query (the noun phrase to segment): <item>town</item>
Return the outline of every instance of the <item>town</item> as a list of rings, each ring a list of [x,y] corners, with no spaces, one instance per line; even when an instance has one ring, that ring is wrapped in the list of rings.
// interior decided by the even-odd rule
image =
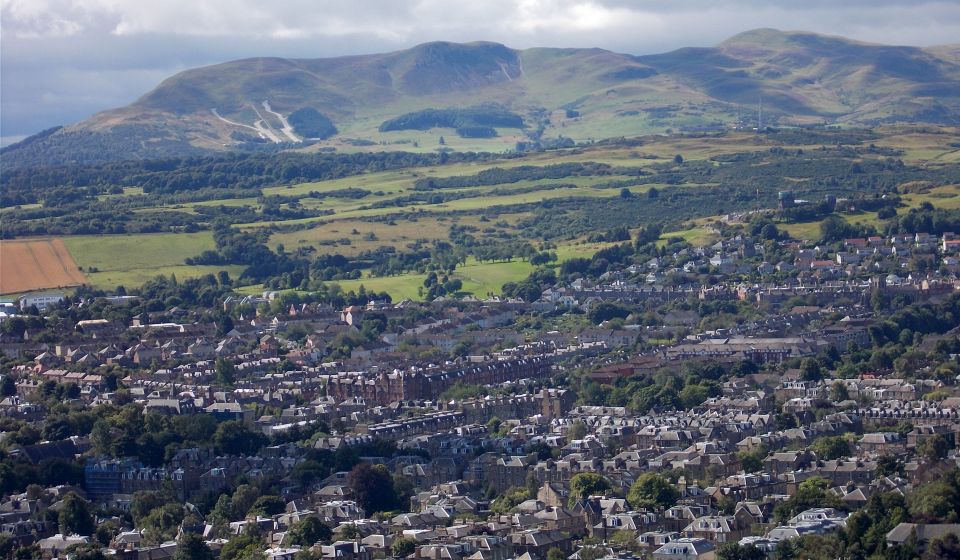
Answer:
[[[150,560],[169,558],[294,559],[556,560],[834,557],[950,557],[959,550],[960,476],[955,438],[960,430],[960,279],[960,237],[949,232],[837,237],[825,221],[819,244],[791,238],[763,211],[728,216],[715,225],[718,241],[698,248],[681,239],[627,242],[533,280],[539,297],[489,296],[394,302],[378,293],[331,297],[272,291],[246,296],[233,293],[228,275],[183,281],[160,277],[129,294],[83,289],[27,295],[2,307],[0,410],[0,547],[5,557]]]

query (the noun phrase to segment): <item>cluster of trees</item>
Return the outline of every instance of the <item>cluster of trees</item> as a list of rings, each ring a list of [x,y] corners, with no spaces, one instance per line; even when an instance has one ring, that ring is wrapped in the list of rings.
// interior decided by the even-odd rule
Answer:
[[[378,128],[382,132],[405,130],[427,130],[433,128],[463,128],[486,127],[521,128],[525,125],[521,116],[498,105],[491,104],[473,107],[446,109],[426,109],[401,115],[383,122]]]
[[[578,395],[580,402],[585,405],[626,407],[637,414],[643,414],[652,410],[690,409],[701,404],[708,398],[722,394],[720,383],[728,378],[732,374],[741,374],[758,371],[753,362],[743,362],[732,367],[716,364],[706,364],[686,363],[682,374],[667,369],[654,375],[640,375],[618,380],[612,385],[597,383],[588,379],[581,380]]]
[[[394,251],[384,252],[365,252],[353,259],[336,253],[327,253],[311,259],[300,253],[288,253],[280,249],[275,252],[265,245],[267,234],[256,234],[237,230],[219,221],[214,228],[215,250],[208,250],[185,261],[187,265],[241,265],[246,267],[240,277],[241,281],[265,283],[270,289],[295,289],[322,291],[326,281],[360,278],[363,269],[373,269],[382,274],[399,274],[419,266],[424,267],[430,262],[432,252],[425,248],[401,254]],[[389,301],[389,295],[382,298]]]
[[[385,465],[373,465],[369,463],[360,463],[351,470],[348,476],[348,484],[353,492],[353,496],[369,516],[373,513],[408,509],[413,487],[410,481],[401,477],[392,475]]]
[[[927,334],[936,333],[944,333],[960,325],[960,295],[952,295],[940,303],[920,303],[908,306],[891,314],[882,322],[872,325],[868,329],[873,345],[880,346],[893,341],[900,342],[904,332]],[[910,341],[903,340],[908,344],[913,343],[912,336]]]
[[[519,298],[527,302],[532,302],[538,300],[541,296],[544,290],[554,285],[557,280],[557,276],[552,268],[537,267],[525,280],[518,282],[508,282],[503,285],[501,291],[504,296],[512,298]]]
[[[305,107],[293,111],[288,117],[288,121],[297,133],[309,139],[325,139],[335,135],[338,131],[333,122],[327,117],[315,109],[309,107]]]
[[[845,527],[834,533],[817,536],[806,536],[779,543],[776,554],[777,558],[808,558],[812,560],[825,560],[835,558],[886,558],[907,560],[913,558],[954,558],[960,555],[960,542],[954,534],[936,539],[926,545],[924,554],[920,556],[920,548],[916,540],[909,540],[902,546],[887,546],[885,535],[900,523],[954,523],[960,516],[960,472],[953,468],[939,479],[919,486],[905,496],[894,492],[872,494],[865,506],[848,517]],[[800,484],[797,494],[775,507],[775,517],[780,521],[811,507],[830,507],[844,509],[836,495],[829,491],[829,482],[821,478],[812,478]],[[729,554],[736,551],[720,548],[717,553]],[[739,558],[725,555],[724,558]]]
[[[438,276],[436,272],[430,272],[424,282],[423,286],[427,291],[420,291],[427,300],[432,300],[448,294],[452,295],[458,293],[462,288],[462,281],[458,279],[450,279],[446,275]]]
[[[174,307],[211,309],[220,301],[233,292],[233,281],[226,271],[221,271],[216,275],[210,274],[195,278],[178,280],[175,275],[155,277],[136,289],[130,291],[141,297],[140,302],[132,304],[128,311],[133,314],[163,311]],[[118,291],[125,294],[127,290],[124,288]]]
[[[463,126],[456,129],[457,135],[463,138],[493,138],[498,136],[497,130],[495,128],[486,126]]]
[[[531,166],[527,165],[507,168],[496,167],[479,172],[475,175],[425,178],[417,180],[414,184],[414,190],[428,190],[462,188],[507,184],[527,180],[560,179],[570,177],[593,176],[619,174],[639,174],[643,172],[638,168],[615,168],[609,164],[588,162],[574,162],[541,166]]]
[[[939,235],[945,232],[954,232],[960,230],[960,210],[935,208],[930,203],[926,203],[917,209],[912,209],[892,223],[890,229],[891,233],[916,233],[921,232]]]
[[[468,248],[469,251],[479,262],[496,261],[508,262],[518,257],[525,260],[535,255],[537,251],[529,242],[521,240],[516,240],[505,242],[498,242],[494,240],[483,242],[478,242]]]
[[[166,232],[191,232],[201,230],[205,225],[197,222],[197,217],[184,212],[141,211],[135,214],[118,211],[104,204],[82,201],[66,207],[58,207],[49,212],[32,210],[26,211],[15,210],[5,214],[4,220],[0,224],[0,237],[7,239],[24,236],[43,235],[67,235],[161,233]],[[29,215],[43,212],[47,216],[33,220]]]
[[[363,252],[354,258],[335,253],[326,253],[310,259],[305,253],[287,253],[280,248],[275,252],[265,245],[266,235],[246,232],[232,228],[226,223],[218,222],[214,228],[215,250],[208,250],[184,262],[189,265],[241,265],[246,267],[240,278],[241,281],[262,282],[271,289],[294,289],[324,291],[324,282],[360,278],[363,270],[370,270],[381,277],[410,271],[425,272],[429,270],[451,272],[471,254],[481,261],[509,261],[516,257],[530,258],[537,252],[528,241],[517,240],[498,242],[491,240],[481,241],[455,227],[451,227],[451,237],[462,242],[465,246],[455,246],[445,242],[435,242],[433,247],[419,246],[401,254],[394,249]],[[458,291],[459,287],[446,286],[445,294]]]
[[[247,266],[240,278],[254,281],[261,281],[284,273],[288,273],[297,268],[305,268],[310,266],[309,261],[282,253],[276,253],[268,248],[261,237],[254,234],[237,230],[224,223],[217,223],[214,228],[213,235],[216,245],[216,250],[208,250],[195,257],[186,259],[185,263],[189,265],[223,265],[230,264]]]
[[[636,253],[634,246],[628,243],[622,243],[599,250],[590,257],[571,258],[561,263],[559,270],[560,275],[569,279],[582,276],[595,278],[605,273],[612,267],[617,267],[632,262]],[[642,229],[638,238],[643,238],[651,229]]]
[[[68,485],[80,485],[84,478],[82,466],[68,460],[56,458],[45,459],[36,464],[30,462],[24,459],[16,460],[11,457],[4,451],[0,451],[0,492],[7,494],[26,491],[30,485],[39,484],[47,486]],[[25,441],[18,436],[11,441],[7,444],[15,445]]]
[[[207,445],[213,440],[218,448],[228,453],[249,450],[240,439],[248,434],[251,438],[251,444],[258,443],[257,449],[265,443],[253,433],[241,433],[233,423],[219,426],[213,417],[206,414],[186,415],[169,417],[154,413],[144,415],[141,406],[134,404],[129,404],[122,407],[101,406],[96,411],[96,420],[85,433],[71,434],[84,436],[88,435],[97,454],[114,457],[136,457],[147,466],[160,466],[182,448],[197,445]]]
[[[820,230],[821,240],[827,243],[832,243],[841,241],[846,238],[863,237],[876,234],[876,230],[871,226],[860,224],[851,224],[841,217],[835,214],[830,214],[820,223]]]
[[[307,154],[284,152],[276,154],[233,153],[215,156],[136,160],[93,164],[75,164],[59,166],[25,167],[9,164],[0,180],[0,190],[7,195],[23,195],[32,203],[44,198],[50,190],[60,187],[91,187],[101,194],[115,186],[142,186],[147,193],[167,193],[205,188],[259,188],[284,184],[335,179],[363,173],[417,166],[431,166],[441,163],[439,154],[418,154],[403,152],[387,152],[344,154]],[[445,156],[445,162],[472,161],[498,157],[490,154],[456,153]]]
[[[416,190],[410,194],[378,200],[360,208],[362,209],[377,208],[404,207],[419,204],[441,204],[447,202],[469,198],[501,196],[565,189],[576,189],[577,185],[570,183],[559,183],[555,184],[538,184],[527,186],[509,188],[505,187],[493,187],[489,189],[473,189],[440,191],[436,190]]]

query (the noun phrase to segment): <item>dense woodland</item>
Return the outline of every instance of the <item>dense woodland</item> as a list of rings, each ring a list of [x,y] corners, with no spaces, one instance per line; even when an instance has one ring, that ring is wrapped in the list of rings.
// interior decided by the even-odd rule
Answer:
[[[382,132],[405,130],[427,130],[431,128],[444,128],[465,129],[468,133],[477,129],[489,130],[495,127],[520,128],[524,126],[523,118],[517,114],[495,105],[489,105],[459,109],[427,109],[401,115],[383,122],[378,129]],[[481,136],[472,136],[461,134],[466,137],[483,137]]]
[[[258,154],[239,153],[221,156],[127,161],[88,165],[82,164],[34,167],[18,166],[4,158],[5,169],[0,181],[1,198],[0,206],[5,207],[44,201],[60,188],[68,187],[80,197],[107,193],[113,188],[140,186],[145,192],[160,195],[213,188],[226,190],[247,189],[340,178],[358,174],[417,166],[428,166],[461,161],[484,161],[505,156],[494,154],[460,153],[446,154],[417,154],[405,152],[380,152],[351,154],[300,154],[296,153]]]
[[[315,109],[307,107],[293,111],[289,116],[288,120],[298,134],[300,134],[310,139],[325,139],[337,134],[338,130],[330,119]]]

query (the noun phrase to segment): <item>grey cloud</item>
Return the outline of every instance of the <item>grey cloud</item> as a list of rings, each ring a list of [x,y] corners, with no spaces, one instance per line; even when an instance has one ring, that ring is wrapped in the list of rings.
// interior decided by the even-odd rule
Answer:
[[[394,50],[433,40],[493,40],[518,48],[537,46],[598,47],[635,54],[660,52],[684,46],[710,46],[744,30],[760,27],[813,31],[881,43],[928,45],[958,42],[960,35],[960,2],[875,0],[717,0],[491,0],[464,2],[445,0],[396,1],[278,0],[269,3],[255,0],[0,0],[0,135],[29,134],[53,125],[73,123],[99,111],[131,102],[171,74],[187,68],[254,56],[313,58]]]

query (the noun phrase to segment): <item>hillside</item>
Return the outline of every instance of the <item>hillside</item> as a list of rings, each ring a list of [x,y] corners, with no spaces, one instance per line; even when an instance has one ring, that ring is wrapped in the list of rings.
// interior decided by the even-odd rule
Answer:
[[[442,144],[453,149],[496,151],[514,148],[519,141],[531,146],[660,132],[669,128],[697,130],[756,125],[758,108],[762,103],[764,125],[832,123],[866,125],[903,121],[960,124],[960,58],[957,45],[924,49],[861,43],[837,37],[763,29],[742,33],[712,48],[685,48],[658,55],[634,56],[597,49],[513,49],[494,43],[430,43],[394,53],[321,59],[254,58],[189,70],[171,77],[131,105],[97,114],[89,119],[2,150],[3,164],[12,166],[198,154],[235,149],[378,150],[434,151]]]

